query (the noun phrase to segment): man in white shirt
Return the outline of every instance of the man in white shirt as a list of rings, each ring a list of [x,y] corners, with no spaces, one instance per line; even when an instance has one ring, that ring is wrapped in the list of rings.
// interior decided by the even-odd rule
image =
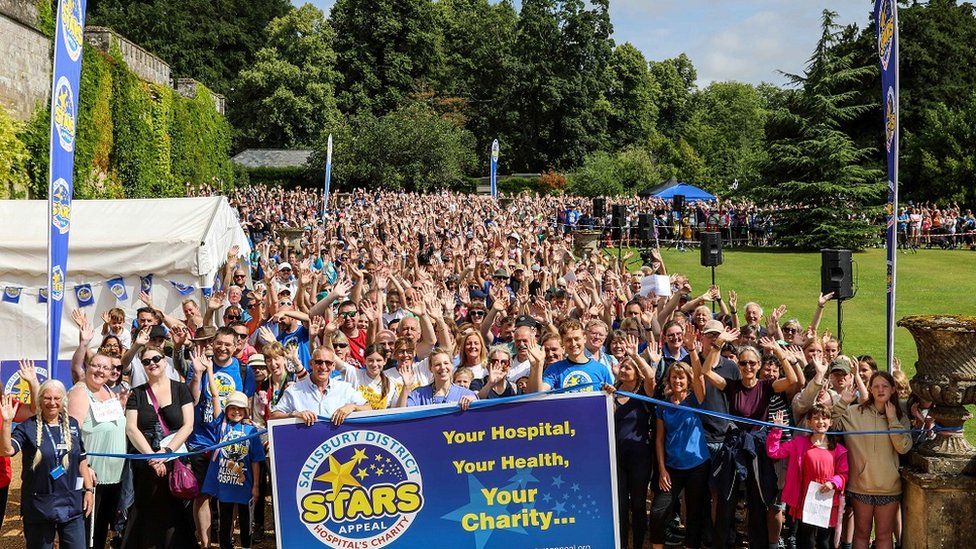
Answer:
[[[512,359],[512,363],[507,376],[509,380],[514,383],[522,377],[529,375],[530,367],[529,350],[536,342],[536,329],[530,326],[522,324],[515,329],[513,340],[515,349],[515,355]],[[523,317],[519,317],[517,324],[522,321]]]
[[[288,387],[279,401],[272,409],[271,419],[296,418],[302,420],[308,427],[315,423],[319,417],[330,417],[334,425],[340,425],[351,412],[371,410],[360,392],[349,383],[339,379],[330,379],[338,360],[332,351],[324,347],[319,347],[312,353],[309,365],[311,372],[306,378]]]

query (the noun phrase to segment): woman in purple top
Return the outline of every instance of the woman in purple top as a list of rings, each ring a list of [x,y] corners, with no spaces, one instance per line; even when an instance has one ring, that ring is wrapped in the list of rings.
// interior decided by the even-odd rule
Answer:
[[[433,380],[432,384],[416,388],[408,394],[404,390],[398,397],[398,407],[448,403],[457,403],[462,410],[466,410],[472,401],[477,399],[477,394],[453,383],[453,376],[454,368],[452,358],[450,354],[440,349],[435,349],[429,357],[429,367]],[[414,372],[408,369],[401,372],[403,379],[403,387],[411,387],[414,381]]]
[[[720,357],[720,351],[724,345],[738,338],[738,330],[720,333],[716,342],[708,352],[703,368],[705,379],[723,393],[727,400],[730,415],[767,422],[771,400],[775,394],[792,390],[798,379],[783,350],[771,337],[765,337],[760,340],[762,347],[778,359],[786,378],[770,379],[761,377],[761,352],[753,346],[741,347],[736,354],[741,380],[726,379],[713,370]],[[773,502],[764,500],[759,488],[761,484],[755,472],[758,468],[749,468],[748,478],[744,479],[749,517],[749,537],[751,546],[761,546],[760,540],[769,540],[769,546],[775,545],[768,530],[767,521],[767,510]],[[716,546],[724,546],[725,540],[733,535],[732,530],[733,518],[739,497],[738,486],[732,486],[730,491],[722,492],[734,494],[724,502],[721,497],[716,510],[715,531]],[[755,432],[758,427],[751,427]],[[777,532],[776,543],[779,537]]]

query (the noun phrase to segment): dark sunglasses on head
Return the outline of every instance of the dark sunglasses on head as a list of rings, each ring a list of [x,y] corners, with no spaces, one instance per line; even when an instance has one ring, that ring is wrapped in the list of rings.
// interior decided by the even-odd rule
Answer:
[[[145,358],[141,359],[142,366],[147,366],[152,363],[153,364],[157,364],[165,358],[161,355],[157,355],[150,358]]]

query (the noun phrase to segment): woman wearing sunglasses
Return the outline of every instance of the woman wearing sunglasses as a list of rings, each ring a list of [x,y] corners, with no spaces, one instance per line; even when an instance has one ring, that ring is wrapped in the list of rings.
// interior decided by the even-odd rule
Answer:
[[[120,397],[106,386],[114,367],[115,359],[105,354],[98,353],[90,361],[85,371],[85,378],[74,386],[68,394],[68,414],[81,425],[81,436],[87,452],[119,454],[126,453],[126,422]],[[121,490],[121,479],[125,460],[100,457],[89,457],[89,466],[94,473],[97,486],[95,497],[95,507],[93,547],[104,548],[109,527],[115,521]],[[86,522],[86,529],[90,529],[90,523]]]
[[[166,373],[166,359],[159,350],[153,347],[144,347],[140,359],[147,376],[147,382],[133,389],[126,406],[126,431],[129,441],[128,453],[156,454],[178,451],[192,433],[194,422],[193,398],[185,383],[169,379]],[[134,503],[128,519],[122,546],[127,548],[153,547],[164,548],[195,547],[194,526],[188,501],[175,498],[169,490],[168,478],[173,462],[162,459],[132,460]]]
[[[778,359],[786,377],[778,379],[761,378],[761,352],[753,347],[742,347],[737,354],[738,367],[741,379],[726,379],[713,370],[720,359],[720,352],[724,345],[733,342],[738,336],[738,330],[721,332],[715,343],[708,352],[703,368],[704,378],[724,394],[728,402],[728,414],[760,421],[767,421],[773,395],[793,390],[798,378],[781,347],[770,337],[761,338],[761,345]],[[722,476],[718,479],[719,500],[717,505],[715,527],[715,546],[724,547],[727,538],[734,535],[734,515],[740,492],[740,482],[744,482],[749,512],[748,539],[752,547],[766,546],[770,543],[767,522],[768,508],[774,502],[764,496],[770,488],[775,497],[776,481],[772,463],[762,451],[754,458],[746,479],[739,479],[736,475]],[[739,455],[741,442],[748,434],[741,437],[733,436],[727,431],[723,447],[716,458],[720,465],[732,465],[733,457]],[[759,428],[740,423],[739,428],[744,431],[754,431]]]

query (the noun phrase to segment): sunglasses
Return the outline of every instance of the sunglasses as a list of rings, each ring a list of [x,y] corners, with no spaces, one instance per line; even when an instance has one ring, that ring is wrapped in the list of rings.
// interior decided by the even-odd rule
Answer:
[[[348,347],[349,345],[346,343],[334,343],[333,346],[337,349],[343,349]]]
[[[283,301],[279,301],[278,304],[280,306],[290,306],[293,304],[292,301],[286,300],[281,300]]]
[[[235,332],[239,338],[247,338],[248,336],[248,334],[247,333]]]
[[[337,315],[344,318],[353,318],[359,314],[355,311],[349,311],[345,312],[341,312]]]
[[[237,278],[244,278],[247,276],[243,274],[236,274],[232,277]]]
[[[242,316],[240,315],[224,315],[225,319],[233,321],[237,321],[241,320]]]
[[[150,358],[145,358],[141,359],[141,362],[144,367],[148,366],[151,364],[157,364],[165,358],[161,355],[157,355]]]
[[[488,363],[495,364],[510,364],[510,360],[498,359],[491,359]]]
[[[782,329],[782,331],[785,333],[795,333],[799,330],[796,328],[791,327],[787,327]]]
[[[758,361],[740,360],[739,359],[738,364],[741,366],[755,366],[760,364]]]
[[[468,313],[472,316],[485,316],[485,311],[481,310],[473,310]]]
[[[332,361],[327,360],[323,359],[315,359],[311,360],[312,365],[318,366],[325,365],[330,366],[334,364],[334,362]]]

